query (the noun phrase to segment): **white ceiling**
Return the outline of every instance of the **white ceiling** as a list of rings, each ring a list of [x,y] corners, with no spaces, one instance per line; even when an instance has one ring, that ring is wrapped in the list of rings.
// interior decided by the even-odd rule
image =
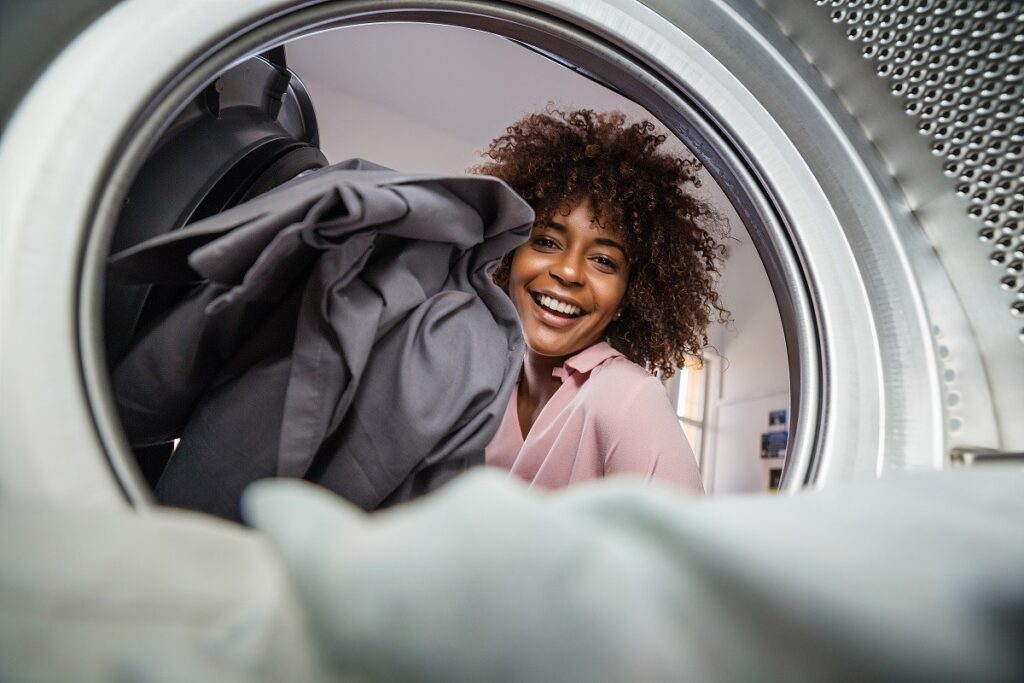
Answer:
[[[496,136],[505,125],[525,113],[543,108],[550,99],[563,106],[587,106],[599,109],[617,108],[637,117],[647,116],[646,111],[628,100],[505,38],[476,30],[428,24],[371,24],[321,33],[287,45],[289,65],[305,80],[331,87],[479,145]]]

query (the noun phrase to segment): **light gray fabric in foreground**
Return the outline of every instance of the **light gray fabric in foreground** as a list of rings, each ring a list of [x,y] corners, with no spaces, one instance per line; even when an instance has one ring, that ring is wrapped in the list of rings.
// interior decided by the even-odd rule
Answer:
[[[250,533],[176,512],[137,516],[0,506],[0,679],[7,681],[401,680],[406,681],[1020,681],[1024,672],[1024,473],[1018,469],[905,474],[793,496],[686,499],[671,491],[612,479],[555,493],[532,492],[492,471],[472,472],[431,497],[370,516],[321,488],[291,479],[254,484],[245,496],[245,512],[275,548]],[[280,557],[300,598],[295,598],[279,573]]]
[[[111,683],[134,681],[288,681],[323,680],[294,588],[263,536],[205,515],[177,511],[147,515],[45,507],[5,496],[0,501],[0,681]]]

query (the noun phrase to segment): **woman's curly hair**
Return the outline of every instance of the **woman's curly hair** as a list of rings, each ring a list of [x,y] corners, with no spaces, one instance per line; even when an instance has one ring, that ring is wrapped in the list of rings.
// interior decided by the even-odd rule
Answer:
[[[706,331],[711,321],[728,322],[729,314],[722,306],[715,288],[724,251],[718,240],[726,236],[725,222],[712,207],[685,191],[686,186],[699,187],[700,161],[679,158],[658,149],[666,140],[649,120],[629,124],[621,112],[596,113],[590,110],[564,112],[549,107],[546,112],[529,115],[507,127],[505,134],[493,140],[483,155],[491,160],[469,170],[501,178],[533,207],[538,217],[548,217],[579,200],[590,198],[598,223],[618,229],[625,243],[629,277],[620,317],[609,325],[606,335],[612,346],[636,363],[669,376],[688,359],[699,361],[708,342]],[[493,273],[494,281],[507,290],[512,253],[507,254]]]

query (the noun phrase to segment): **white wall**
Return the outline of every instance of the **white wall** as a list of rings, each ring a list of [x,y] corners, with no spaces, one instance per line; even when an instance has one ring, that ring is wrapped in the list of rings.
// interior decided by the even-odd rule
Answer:
[[[724,304],[736,320],[730,327],[716,326],[709,335],[709,341],[725,359],[716,367],[720,373],[716,391],[705,410],[711,423],[709,430],[713,432],[713,452],[704,459],[711,471],[708,490],[718,493],[766,490],[769,465],[778,466],[777,461],[762,461],[760,457],[760,435],[767,430],[769,410],[789,409],[790,396],[787,355],[781,322],[768,279],[754,247],[745,231],[736,230],[729,244],[730,256],[718,290]]]
[[[388,165],[386,157],[406,171],[459,172],[480,161],[479,153],[513,121],[552,102],[563,108],[618,109],[635,118],[651,117],[642,107],[542,56],[504,38],[475,30],[424,24],[372,24],[322,33],[288,44],[287,61],[307,85],[318,112],[323,149],[332,162],[360,155],[365,151],[377,151],[375,161]],[[450,150],[438,151],[451,143]]]
[[[358,156],[405,171],[457,173],[480,161],[479,153],[514,120],[529,112],[541,110],[551,101],[564,108],[618,109],[635,118],[653,118],[641,107],[550,60],[498,36],[467,29],[417,24],[374,24],[323,33],[291,43],[287,48],[289,64],[306,83],[318,113],[322,147],[331,162]],[[760,436],[767,423],[767,409],[788,408],[788,367],[779,316],[764,269],[738,217],[713,179],[705,173],[701,195],[716,205],[729,220],[735,240],[728,243],[729,254],[720,284],[721,298],[736,320],[734,326],[710,330],[711,342],[726,359],[727,367],[712,385],[720,388],[707,407],[712,453],[704,454],[712,492],[763,490],[767,475],[759,458]],[[671,137],[676,149],[686,149]]]
[[[472,142],[407,116],[402,113],[307,78],[305,82],[318,112],[321,138],[321,149],[332,163],[357,156],[403,171],[424,172],[459,173],[477,162],[477,155]],[[331,112],[326,117],[319,112]]]

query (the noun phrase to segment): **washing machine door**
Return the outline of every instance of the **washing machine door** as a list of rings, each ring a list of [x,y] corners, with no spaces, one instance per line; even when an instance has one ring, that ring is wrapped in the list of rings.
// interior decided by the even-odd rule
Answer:
[[[882,3],[872,11],[850,2],[622,0],[521,0],[514,2],[443,0],[436,2],[265,0],[225,3],[125,0],[96,19],[57,56],[20,102],[0,141],[0,199],[3,268],[0,289],[0,483],[5,491],[94,506],[144,505],[149,499],[111,405],[103,320],[104,266],[130,188],[163,134],[220,74],[297,36],[352,23],[407,21],[445,23],[495,32],[558,56],[643,104],[694,150],[734,203],[766,266],[782,315],[790,361],[795,421],[784,490],[881,475],[890,469],[934,469],[950,466],[952,455],[1024,448],[1021,316],[1021,16],[1010,3],[949,2],[924,13],[904,3]]]

